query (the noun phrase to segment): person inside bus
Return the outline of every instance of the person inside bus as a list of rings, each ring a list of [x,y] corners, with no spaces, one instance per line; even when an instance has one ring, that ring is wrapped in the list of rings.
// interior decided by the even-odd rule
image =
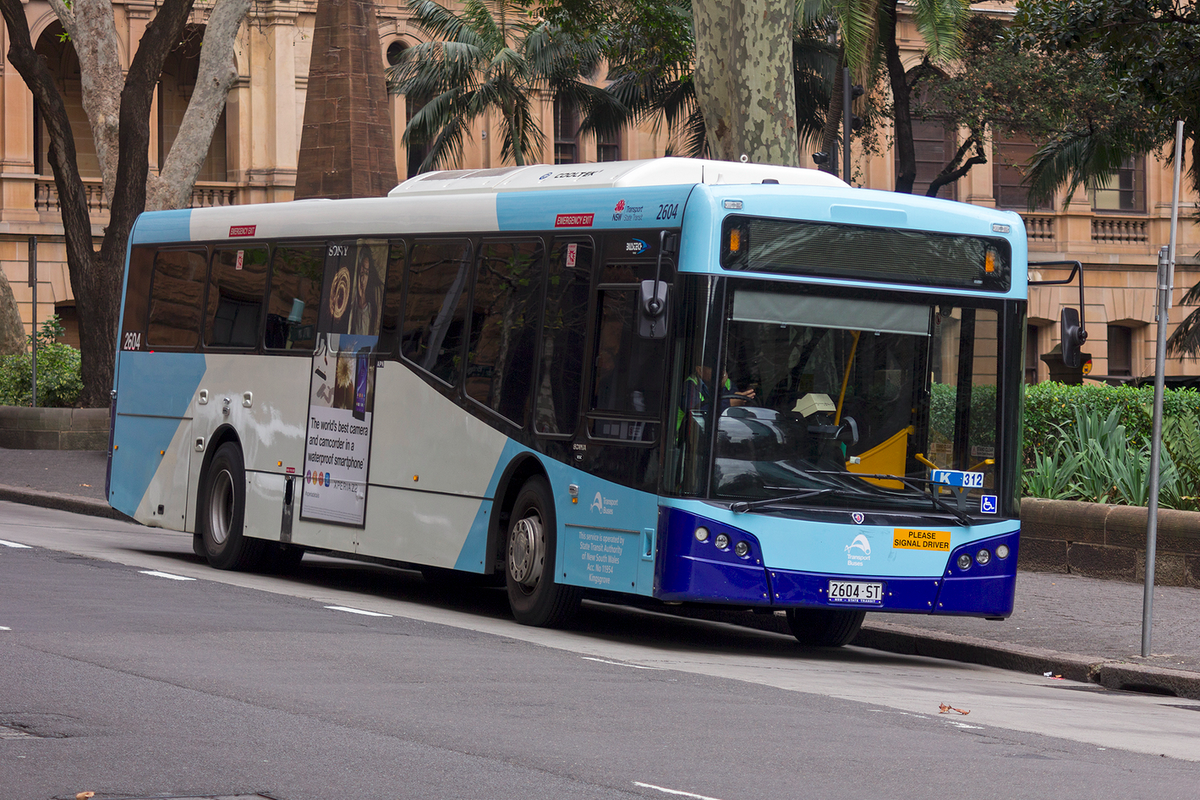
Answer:
[[[704,365],[697,365],[692,374],[685,379],[685,408],[690,409],[703,409],[712,397],[710,384],[713,371],[711,367]],[[719,391],[719,411],[723,411],[731,407],[743,406],[755,400],[756,392],[753,387],[740,391],[736,391],[727,371],[723,370]]]

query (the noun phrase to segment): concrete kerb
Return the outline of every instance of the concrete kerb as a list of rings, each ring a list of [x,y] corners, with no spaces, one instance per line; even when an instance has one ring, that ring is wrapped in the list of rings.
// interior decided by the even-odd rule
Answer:
[[[1007,644],[881,622],[867,622],[851,644],[880,651],[950,660],[1039,675],[1049,673],[1070,680],[1093,683],[1111,689],[1148,692],[1200,700],[1200,673],[1196,673]],[[92,516],[125,520],[130,519],[103,501],[57,493],[0,485],[0,500],[57,509]],[[786,624],[776,615],[750,615],[748,624],[745,616],[717,612],[698,616],[712,616],[723,621],[736,621],[757,628],[787,633]]]
[[[132,521],[129,517],[113,508],[105,501],[59,493],[42,491],[26,488],[0,485],[0,500],[66,511],[91,516],[128,521]]]
[[[1026,647],[925,630],[889,623],[870,622],[865,624],[852,644],[899,654],[916,655],[976,664],[1038,675],[1050,674],[1070,680],[1097,684],[1109,689],[1144,692],[1200,700],[1200,673],[1121,661],[1114,661],[1038,648]]]

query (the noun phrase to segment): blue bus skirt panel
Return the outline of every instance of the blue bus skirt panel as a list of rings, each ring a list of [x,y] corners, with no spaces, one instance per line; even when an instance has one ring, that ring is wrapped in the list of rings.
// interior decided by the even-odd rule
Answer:
[[[697,602],[748,606],[856,608],[899,613],[935,613],[996,617],[1008,616],[1013,611],[1019,531],[970,542],[952,551],[942,574],[923,576],[879,576],[795,570],[764,566],[758,538],[746,531],[678,508],[664,507],[660,510],[660,539],[655,568],[654,597],[667,602]],[[849,604],[827,600],[829,580],[883,583],[882,599],[877,603]],[[983,549],[993,555],[1000,544],[1008,545],[1009,554],[1004,560],[994,556],[983,566],[974,557]],[[972,566],[961,571],[956,564],[961,554],[970,554]],[[736,550],[738,543],[744,541],[750,550],[740,557]],[[695,534],[700,527],[709,531],[703,540]]]

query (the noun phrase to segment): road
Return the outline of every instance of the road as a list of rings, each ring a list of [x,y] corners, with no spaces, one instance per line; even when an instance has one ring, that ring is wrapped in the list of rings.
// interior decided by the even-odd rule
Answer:
[[[502,591],[433,587],[414,572],[321,558],[307,559],[295,576],[283,577],[213,571],[195,558],[187,535],[0,502],[0,800],[67,798],[88,789],[99,798],[183,797],[366,798],[713,798],[727,800],[800,796],[905,798],[1116,797],[1193,798],[1200,777],[1200,702],[1102,690],[1095,686],[851,647],[831,652],[803,650],[785,636],[617,606],[587,603],[579,623],[566,632],[524,628],[509,620]],[[939,714],[943,702],[970,714]]]

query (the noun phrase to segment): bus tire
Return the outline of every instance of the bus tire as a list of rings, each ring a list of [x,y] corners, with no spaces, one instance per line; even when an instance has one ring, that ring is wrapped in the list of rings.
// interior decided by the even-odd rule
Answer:
[[[226,442],[218,448],[204,475],[200,490],[198,527],[203,540],[205,555],[210,565],[217,569],[246,570],[254,568],[262,558],[266,542],[245,536],[243,532],[245,507],[245,472],[242,454],[236,443]]]
[[[786,610],[786,618],[792,634],[802,645],[818,647],[841,647],[852,641],[859,631],[865,617],[865,611],[849,609],[825,609],[800,608]]]
[[[580,605],[581,591],[578,587],[566,586],[555,581],[556,523],[553,501],[548,482],[543,476],[534,476],[523,484],[512,511],[510,526],[506,542],[506,585],[509,603],[516,621],[522,624],[541,627],[555,627],[563,625],[575,615]]]

